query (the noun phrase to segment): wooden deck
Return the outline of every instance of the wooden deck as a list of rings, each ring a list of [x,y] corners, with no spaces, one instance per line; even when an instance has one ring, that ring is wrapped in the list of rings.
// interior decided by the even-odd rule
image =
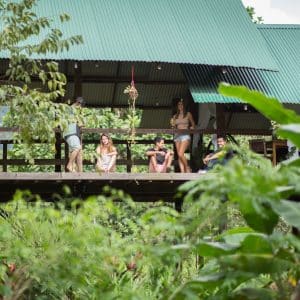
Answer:
[[[194,173],[119,173],[101,174],[93,172],[89,173],[18,173],[2,172],[0,175],[0,201],[6,201],[10,200],[16,189],[29,190],[35,194],[39,194],[44,200],[51,200],[55,199],[54,194],[62,194],[62,190],[65,185],[69,186],[74,196],[85,198],[90,195],[97,195],[102,194],[103,187],[108,185],[114,188],[121,189],[132,196],[135,201],[155,201],[162,200],[175,202],[174,197],[177,187],[183,183],[192,180],[198,179],[201,175]]]

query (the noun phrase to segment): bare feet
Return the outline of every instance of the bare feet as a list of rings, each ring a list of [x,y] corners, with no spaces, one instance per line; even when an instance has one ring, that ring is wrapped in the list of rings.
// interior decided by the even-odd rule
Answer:
[[[66,169],[68,173],[69,172],[75,172],[73,168],[72,167],[67,165]]]

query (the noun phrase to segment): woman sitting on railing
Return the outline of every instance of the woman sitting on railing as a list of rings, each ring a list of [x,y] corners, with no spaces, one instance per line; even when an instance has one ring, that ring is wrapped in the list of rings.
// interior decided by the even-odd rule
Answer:
[[[97,157],[96,170],[99,172],[106,172],[106,173],[110,172],[114,172],[116,167],[116,161],[117,153],[116,149],[113,145],[113,143],[111,139],[108,134],[102,134],[100,138],[100,142],[97,148],[96,149]]]

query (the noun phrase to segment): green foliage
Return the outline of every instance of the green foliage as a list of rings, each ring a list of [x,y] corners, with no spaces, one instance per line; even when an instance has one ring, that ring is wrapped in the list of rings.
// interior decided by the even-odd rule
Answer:
[[[53,143],[54,139],[54,133],[53,128],[59,126],[64,129],[70,121],[70,112],[65,105],[54,103],[56,99],[64,95],[64,88],[66,84],[66,76],[58,71],[58,64],[53,61],[44,62],[35,58],[41,54],[45,54],[50,52],[55,53],[61,51],[68,50],[71,45],[82,43],[82,39],[79,35],[63,39],[61,30],[52,27],[53,20],[45,17],[37,16],[33,11],[36,4],[36,0],[26,0],[15,2],[0,0],[1,13],[0,21],[3,26],[0,32],[0,51],[8,54],[10,58],[9,66],[6,72],[6,76],[7,80],[0,86],[0,105],[8,105],[11,113],[9,123],[10,126],[16,126],[20,128],[19,134],[16,138],[17,142],[21,140],[25,143],[26,151],[26,159],[32,159],[31,146],[34,139],[39,139]],[[28,87],[33,78],[40,81],[41,85],[41,89],[32,89]],[[60,17],[62,22],[69,19],[69,15],[63,14]],[[32,45],[32,37],[36,36],[37,43]]]
[[[131,126],[128,117],[128,109],[114,109],[113,111],[109,108],[97,109],[83,108],[80,112],[78,119],[81,118],[84,122],[84,128],[117,128],[128,129],[128,137],[130,140],[130,130]],[[35,158],[54,158],[55,154],[54,144],[50,143],[46,140],[44,144],[30,144],[30,148],[28,149],[27,145],[22,143],[18,144],[14,144],[13,149],[9,151],[9,159],[17,158],[21,159],[26,157],[27,153],[30,151],[31,156]],[[101,136],[97,133],[85,133],[83,136],[84,140],[87,141],[84,145],[84,158],[92,163],[92,165],[84,166],[84,171],[94,171],[95,156],[96,154],[95,150]],[[154,140],[156,134],[135,135],[135,142],[131,146],[131,153],[133,162],[138,159],[146,159],[145,152],[151,145],[143,145],[138,143],[139,140]],[[10,166],[9,171],[34,172],[41,171],[54,171],[54,166],[24,165],[26,166]],[[126,144],[119,144],[114,146],[116,146],[118,153],[118,159],[126,159]],[[148,166],[145,165],[141,166],[133,166],[133,172],[148,172]],[[124,138],[124,134],[111,134],[113,141],[120,140],[126,142],[126,135]],[[138,127],[141,120],[142,110],[136,109],[135,112],[138,121],[134,127]],[[126,166],[117,165],[117,171],[122,172],[126,171]],[[11,115],[4,121],[6,126],[12,125],[10,124]],[[169,135],[162,135],[167,139],[171,140],[173,136]],[[89,143],[90,140],[97,140],[97,143]],[[45,124],[42,126],[49,126],[49,124]],[[64,149],[62,146],[62,153],[64,153]],[[32,126],[36,123],[33,121]]]
[[[299,229],[300,210],[296,198],[300,192],[300,170],[291,163],[273,168],[270,162],[242,149],[225,167],[221,167],[193,182],[189,182],[180,187],[179,194],[185,194],[184,212],[179,214],[171,208],[160,204],[145,208],[135,203],[121,191],[106,190],[107,197],[102,195],[91,197],[83,202],[66,193],[60,203],[46,203],[37,198],[35,202],[25,201],[33,198],[27,193],[17,192],[13,202],[0,205],[0,295],[6,299],[210,299],[290,299],[293,293],[298,298],[300,287],[296,285],[300,277],[300,242],[297,236],[278,230],[278,224],[282,218],[288,225]],[[10,85],[2,88],[0,94],[2,103],[8,101],[11,106],[11,122],[24,122],[23,140],[28,141],[34,138],[49,139],[43,133],[47,126],[52,129],[64,115],[47,103],[59,95],[64,79],[57,76],[54,64],[46,68],[48,73],[39,75],[40,79],[46,83],[50,91],[46,93]],[[30,10],[35,1],[25,0],[17,4],[0,1],[8,25],[1,34],[1,50],[5,49],[17,54],[13,61],[24,63],[23,53],[45,53],[42,51],[57,51],[67,45],[57,43],[61,33],[55,30],[39,45],[21,49],[18,43],[49,25],[48,19],[36,19]],[[274,99],[270,99],[257,92],[241,87],[231,87],[222,85],[219,90],[225,95],[242,99],[279,124],[278,134],[291,139],[298,146],[300,142],[299,129],[300,117],[293,112],[285,109]],[[105,120],[109,127],[113,124],[121,126],[127,123],[125,119],[116,120],[108,111],[97,117],[95,111],[86,111],[82,114],[96,127]],[[220,220],[227,208],[238,211],[242,219],[227,230],[219,234]],[[32,63],[28,69],[19,73],[17,66],[7,76],[25,82],[41,67]],[[193,258],[201,256],[201,264],[194,265]],[[26,136],[25,126],[33,130],[30,136]],[[31,24],[24,33],[21,24]],[[46,125],[40,124],[40,119],[49,121]],[[45,126],[41,132],[34,127]],[[62,15],[60,19],[64,21],[69,18]],[[34,121],[28,119],[34,116]]]
[[[200,271],[199,278],[189,280],[176,290],[172,297],[174,299],[184,299],[188,294],[191,299],[199,296],[205,299],[290,299],[293,292],[295,298],[299,296],[297,284],[299,277],[299,238],[290,234],[284,234],[276,229],[281,217],[290,225],[299,229],[299,205],[296,201],[295,196],[299,195],[300,180],[300,173],[298,168],[288,164],[273,168],[269,161],[259,157],[255,159],[251,153],[244,154],[240,150],[240,155],[232,160],[227,166],[194,182],[187,183],[179,189],[183,192],[187,192],[187,198],[194,203],[216,198],[238,208],[249,228],[236,228],[223,233],[219,236],[213,237],[209,243],[202,241],[197,252],[204,257],[205,261],[214,262],[214,268],[207,271],[204,266]],[[221,85],[219,89],[223,95],[239,98],[253,106],[265,115],[280,124],[278,132],[288,137],[292,136],[294,142],[299,142],[300,137],[297,129],[300,122],[300,117],[293,112],[284,108],[274,99],[270,99],[257,92],[241,87]],[[267,275],[267,279],[261,287],[257,281]],[[207,297],[202,296],[202,291],[206,292]],[[257,283],[253,286],[253,281]]]
[[[149,204],[143,205],[135,203],[123,192],[106,188],[103,195],[88,198],[83,202],[73,198],[67,192],[59,203],[25,202],[29,197],[28,193],[17,193],[13,202],[1,205],[0,229],[0,294],[9,299],[109,299],[115,298],[133,299],[288,299],[297,290],[296,285],[299,278],[300,245],[299,238],[291,234],[278,230],[279,219],[283,218],[289,225],[299,227],[299,204],[290,200],[299,192],[300,170],[290,166],[272,167],[269,161],[243,151],[225,167],[201,177],[197,181],[185,183],[178,191],[186,193],[183,213],[179,214],[171,208],[162,204]],[[220,220],[226,207],[230,210],[240,211],[240,220],[235,224],[232,219],[226,232],[218,233]],[[195,259],[200,256],[202,264],[195,265]]]
[[[256,16],[256,13],[254,7],[248,6],[247,5],[246,9],[252,21],[257,24],[262,24],[264,21],[262,17],[258,16]]]

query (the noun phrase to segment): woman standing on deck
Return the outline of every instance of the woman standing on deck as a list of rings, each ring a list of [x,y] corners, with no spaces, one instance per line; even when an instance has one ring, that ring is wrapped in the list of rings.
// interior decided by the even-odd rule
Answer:
[[[178,129],[194,129],[195,123],[192,114],[185,109],[183,99],[180,99],[177,104],[177,112],[171,119],[171,124],[173,128]],[[191,136],[187,133],[182,134],[175,134],[174,139],[175,144],[177,152],[180,171],[182,173],[187,173],[191,172],[191,171],[186,158],[184,154],[190,144]]]
[[[106,172],[106,173],[115,171],[116,163],[117,152],[110,137],[106,134],[102,134],[100,138],[100,142],[97,148],[96,149],[97,157],[96,170],[100,172]]]

